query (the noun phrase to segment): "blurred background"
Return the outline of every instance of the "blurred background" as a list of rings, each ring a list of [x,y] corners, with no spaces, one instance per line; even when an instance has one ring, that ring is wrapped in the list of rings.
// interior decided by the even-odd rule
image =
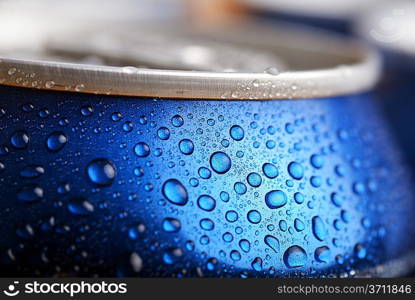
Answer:
[[[413,82],[415,77],[415,2],[407,0],[390,1],[384,0],[222,0],[125,0],[111,1],[89,0],[39,0],[35,1],[17,0],[0,0],[0,56],[7,57],[33,59],[66,60],[76,62],[94,64],[175,67],[175,63],[178,59],[194,68],[209,70],[216,70],[221,67],[226,71],[232,70],[232,66],[198,65],[199,58],[209,55],[198,44],[196,37],[185,41],[192,47],[187,47],[184,54],[181,47],[174,47],[180,43],[177,37],[162,35],[147,27],[151,24],[162,30],[167,28],[173,22],[183,24],[189,28],[198,27],[220,27],[229,22],[268,22],[272,26],[280,27],[281,21],[291,25],[332,32],[338,35],[356,37],[377,48],[384,58],[383,76],[375,92],[379,100],[379,105],[387,119],[411,166],[415,169],[415,126],[412,122],[415,105],[413,98],[415,91]],[[241,60],[249,62],[250,52],[240,48]],[[256,61],[252,64],[238,63],[244,71],[261,64]],[[221,53],[226,53],[226,48],[217,47]],[[269,63],[264,52],[264,64]],[[226,64],[226,55],[221,64]],[[274,62],[277,66],[281,62]]]

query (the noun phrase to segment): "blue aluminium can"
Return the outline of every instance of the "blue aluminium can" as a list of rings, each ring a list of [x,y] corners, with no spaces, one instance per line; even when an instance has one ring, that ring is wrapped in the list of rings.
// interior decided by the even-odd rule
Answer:
[[[380,73],[377,54],[359,44],[330,37],[252,26],[238,26],[216,34],[198,34],[199,39],[215,36],[215,43],[230,43],[244,49],[254,46],[275,54],[285,67],[279,70],[271,66],[264,73],[161,70],[127,67],[122,68],[0,58],[0,65],[0,254],[0,271],[3,276],[129,276],[156,277],[296,277],[399,276],[411,270],[414,232],[411,213],[415,206],[409,175],[379,113],[370,90]],[[199,46],[183,47],[193,60],[215,56],[212,49]],[[331,47],[320,47],[329,40]]]

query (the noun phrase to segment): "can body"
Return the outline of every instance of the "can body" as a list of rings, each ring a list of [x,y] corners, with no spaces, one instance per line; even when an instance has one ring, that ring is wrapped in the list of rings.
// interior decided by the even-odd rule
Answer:
[[[414,232],[410,212],[415,208],[409,175],[378,111],[371,93],[319,99],[264,101],[185,100],[89,95],[1,86],[0,91],[0,167],[0,222],[3,233],[0,238],[1,275],[30,276],[37,275],[179,277],[287,277],[352,276],[358,274],[378,276],[374,268],[407,256],[412,248]],[[382,274],[397,275],[408,270],[384,269]]]

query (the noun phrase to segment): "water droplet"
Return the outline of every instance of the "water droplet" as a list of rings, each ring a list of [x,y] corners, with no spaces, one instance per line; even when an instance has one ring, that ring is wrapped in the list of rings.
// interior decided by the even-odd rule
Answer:
[[[251,247],[250,242],[248,240],[244,239],[243,239],[239,241],[239,246],[243,252],[248,253],[250,251]]]
[[[147,157],[150,153],[150,148],[147,144],[143,142],[140,142],[135,145],[134,150],[135,154],[139,157]]]
[[[249,221],[254,224],[256,224],[260,223],[262,218],[260,213],[256,210],[250,210],[247,215],[248,221]]]
[[[327,232],[323,221],[320,217],[316,216],[312,218],[312,228],[314,236],[319,240],[322,241],[325,239]]]
[[[119,112],[115,112],[111,114],[111,117],[112,121],[117,122],[121,120],[122,118],[122,114]]]
[[[245,184],[241,182],[236,182],[234,185],[234,189],[237,194],[242,195],[246,193],[247,189],[247,188]]]
[[[285,251],[283,259],[287,267],[292,268],[302,267],[306,264],[307,260],[307,255],[305,251],[302,247],[295,245],[290,247]]]
[[[127,121],[123,124],[122,128],[124,132],[131,132],[133,130],[134,126],[132,122],[131,121]]]
[[[266,177],[270,178],[271,179],[276,178],[279,174],[278,170],[276,166],[270,163],[265,163],[264,165],[263,163],[262,169]]]
[[[216,203],[215,199],[208,195],[202,195],[198,198],[197,203],[199,207],[200,208],[206,211],[212,211],[216,207]]]
[[[252,268],[256,271],[260,271],[262,270],[262,266],[263,262],[261,258],[260,257],[256,257],[252,262],[251,264]]]
[[[90,106],[85,106],[81,107],[81,114],[84,116],[88,116],[92,115],[93,111],[94,111],[92,107]]]
[[[23,187],[18,191],[17,196],[18,200],[19,200],[26,203],[30,203],[38,201],[42,199],[44,194],[44,192],[42,188],[36,185],[32,184]]]
[[[305,225],[300,219],[296,218],[294,221],[294,226],[296,230],[300,232],[304,230],[305,229]]]
[[[21,177],[26,178],[36,178],[44,174],[45,172],[43,166],[37,165],[28,165],[21,170],[20,175]],[[1,171],[1,167],[0,169]]]
[[[8,70],[8,75],[10,75],[10,76],[16,73],[17,71],[17,69],[13,67]]]
[[[183,118],[179,115],[175,115],[171,120],[172,124],[173,124],[173,126],[177,127],[181,127],[184,123],[184,122]]]
[[[176,179],[170,179],[165,181],[162,187],[162,192],[164,197],[169,201],[174,204],[182,206],[186,204],[188,200],[188,194],[186,189],[182,184],[181,182]]]
[[[194,145],[192,141],[188,139],[184,139],[179,142],[179,148],[180,150],[183,154],[188,155],[192,154],[194,150]]]
[[[312,186],[317,188],[321,186],[322,182],[322,178],[319,176],[313,176],[310,178],[310,182]]]
[[[53,152],[55,152],[60,151],[66,144],[68,140],[66,135],[62,132],[52,132],[48,137],[46,143],[47,149]]]
[[[94,210],[94,206],[84,198],[74,198],[69,201],[68,206],[68,210],[72,213],[76,215],[85,216],[90,215]]]
[[[301,164],[300,164],[296,162],[291,162],[288,166],[288,171],[292,178],[299,180],[304,177],[304,170]]]
[[[181,258],[183,254],[181,249],[179,248],[168,248],[163,254],[163,260],[166,264],[171,265],[175,263]]]
[[[238,213],[234,210],[230,210],[226,212],[225,217],[228,222],[232,223],[237,221],[238,219]]]
[[[70,184],[68,183],[61,183],[63,184],[59,184],[57,188],[57,192],[60,194],[65,194],[70,192],[71,188],[70,189]]]
[[[204,179],[209,179],[211,176],[211,172],[208,168],[204,167],[200,167],[198,171],[199,176]]]
[[[287,198],[286,194],[282,191],[278,190],[274,190],[269,192],[265,195],[265,202],[267,206],[271,209],[276,209],[284,206],[287,202]]]
[[[268,140],[266,143],[266,147],[269,149],[274,149],[276,145],[275,141],[271,140]]]
[[[277,253],[280,251],[280,244],[279,240],[275,237],[271,235],[266,235],[264,238],[264,240],[265,244],[271,248],[271,249]]]
[[[223,152],[216,152],[211,155],[210,160],[210,164],[212,168],[216,173],[223,174],[227,172],[231,167],[231,160],[227,154]]]
[[[367,250],[366,249],[362,244],[358,243],[354,248],[355,255],[360,259],[364,259],[365,258],[367,254]]]
[[[133,240],[137,240],[142,234],[146,229],[144,224],[143,224],[140,223],[135,225],[130,228],[129,227],[128,234],[129,238]]]
[[[55,82],[53,81],[46,81],[45,83],[45,87],[48,88],[53,88],[55,86]]]
[[[279,71],[276,67],[269,67],[265,69],[265,73],[269,74],[274,76],[279,75],[280,72]]]
[[[160,127],[157,132],[158,137],[162,140],[168,140],[170,136],[170,132],[168,128],[164,127]]]
[[[294,195],[294,199],[296,203],[301,204],[304,202],[304,195],[302,193],[298,192],[297,191]]]
[[[200,226],[203,230],[210,231],[214,229],[214,222],[211,220],[207,218],[205,218],[200,220]]]
[[[234,261],[239,261],[241,258],[241,253],[240,255],[239,251],[235,250],[232,250],[230,254],[231,259]]]
[[[89,178],[93,183],[104,186],[112,184],[113,180],[114,180],[116,175],[116,171],[115,167],[112,162],[104,158],[100,158],[92,161],[88,164],[87,169],[87,173]]]
[[[294,132],[294,128],[292,124],[290,123],[286,123],[285,125],[285,129],[288,134],[292,134]]]
[[[80,92],[85,88],[85,85],[81,83],[82,84],[79,84],[75,85],[75,91]]]
[[[223,202],[228,202],[230,198],[228,193],[224,191],[223,190],[220,194],[220,197]]]
[[[178,232],[181,228],[181,223],[178,219],[172,218],[165,218],[162,223],[162,227],[165,232],[173,233]]]
[[[338,207],[341,207],[343,202],[343,200],[341,196],[334,192],[331,195],[331,200],[334,205]]]
[[[233,236],[230,232],[226,232],[222,235],[222,239],[226,242],[229,243],[233,241]]]
[[[26,131],[20,130],[15,132],[14,132],[11,137],[10,141],[13,147],[17,149],[23,149],[27,148],[30,140],[29,136]]]
[[[262,181],[262,180],[261,176],[257,173],[253,172],[254,173],[250,173],[247,177],[247,180],[249,184],[253,187],[259,187],[261,185]]]
[[[34,109],[34,105],[31,103],[26,103],[21,106],[23,107],[21,107],[24,112],[30,112]]]
[[[137,253],[133,252],[130,256],[129,260],[131,268],[133,272],[138,273],[142,270],[143,266],[143,261],[142,259]]]
[[[312,165],[314,167],[318,169],[322,168],[324,163],[324,157],[323,159],[322,155],[314,154],[310,157],[310,162]]]
[[[243,139],[244,137],[244,132],[243,128],[238,125],[235,125],[231,127],[230,131],[230,135],[234,140],[239,141]]]
[[[331,254],[330,250],[327,246],[323,246],[318,248],[315,250],[315,258],[318,262],[327,263],[331,260],[330,259]]]

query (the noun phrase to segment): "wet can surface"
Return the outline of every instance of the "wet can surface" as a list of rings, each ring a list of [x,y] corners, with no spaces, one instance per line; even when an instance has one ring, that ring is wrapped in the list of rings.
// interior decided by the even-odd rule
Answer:
[[[377,54],[359,45],[332,38],[333,50],[313,48],[313,44],[302,38],[286,40],[287,30],[238,28],[225,38],[243,49],[259,42],[252,38],[260,32],[273,38],[261,40],[260,49],[277,54],[282,70],[272,67],[261,73],[200,71],[184,71],[107,67],[20,60],[2,58],[0,64],[0,195],[0,220],[2,231],[0,238],[0,261],[2,275],[36,276],[247,277],[397,276],[409,271],[414,231],[410,214],[415,205],[410,185],[410,177],[378,110],[370,90],[379,73]],[[317,45],[323,37],[312,36]]]

